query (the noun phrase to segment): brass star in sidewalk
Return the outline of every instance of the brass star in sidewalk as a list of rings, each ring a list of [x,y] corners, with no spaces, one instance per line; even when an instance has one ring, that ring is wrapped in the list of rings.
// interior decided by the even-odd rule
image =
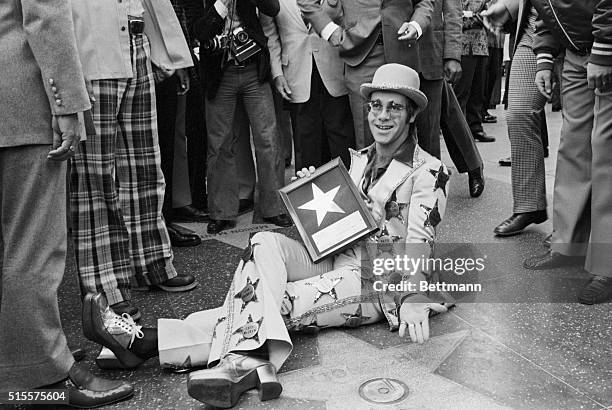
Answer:
[[[373,406],[360,397],[359,388],[366,381],[377,378],[398,379],[408,386],[410,393],[403,401],[388,408],[422,408],[433,409],[450,408],[451,402],[453,408],[474,408],[474,403],[479,403],[479,408],[494,409],[504,408],[492,399],[435,373],[440,364],[458,347],[468,334],[466,330],[439,336],[435,336],[422,345],[409,343],[382,349],[354,337],[343,331],[329,330],[318,335],[318,346],[320,365],[283,373],[279,373],[278,377],[283,386],[283,398],[311,400],[325,400],[327,409],[360,409],[383,408]]]

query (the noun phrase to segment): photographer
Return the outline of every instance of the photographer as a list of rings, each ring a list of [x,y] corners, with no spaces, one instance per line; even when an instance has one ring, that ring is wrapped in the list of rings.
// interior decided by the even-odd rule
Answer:
[[[267,42],[258,18],[256,9],[269,16],[275,16],[279,10],[278,0],[206,0],[204,5],[201,0],[185,0],[184,4],[191,34],[201,42],[201,65],[202,84],[206,99],[206,120],[208,128],[208,204],[211,220],[206,231],[212,235],[234,226],[239,206],[239,192],[233,128],[235,108],[241,97],[251,125],[257,162],[257,173],[260,185],[260,202],[267,205],[261,209],[264,221],[281,226],[292,226],[291,218],[282,213],[283,206],[277,191],[284,183],[284,164],[281,152],[281,142],[277,127],[270,83],[270,61]]]

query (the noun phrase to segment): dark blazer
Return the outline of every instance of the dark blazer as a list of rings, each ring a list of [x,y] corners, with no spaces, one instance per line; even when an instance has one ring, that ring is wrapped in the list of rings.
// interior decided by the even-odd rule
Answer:
[[[420,72],[425,79],[430,80],[438,80],[444,78],[444,60],[451,59],[461,62],[462,48],[462,5],[461,0],[435,0],[433,13],[431,19],[431,25],[429,29],[424,32],[418,43],[420,59]]]
[[[266,37],[264,33],[257,15],[257,8],[262,13],[271,17],[276,16],[280,9],[278,0],[236,0],[236,12],[240,19],[243,28],[249,35],[263,50],[255,56],[258,72],[258,78],[261,83],[270,80],[270,60]],[[199,40],[201,44],[206,43],[217,35],[223,32],[225,25],[225,19],[218,14],[214,6],[215,0],[205,0],[204,5],[202,0],[183,0],[185,10],[191,35]],[[225,53],[208,54],[204,48],[200,46],[200,67],[203,90],[208,99],[214,98],[220,84],[226,64],[226,57]]]
[[[386,62],[404,64],[419,72],[419,47],[409,47],[409,41],[399,41],[397,31],[404,22],[413,21],[417,22],[425,33],[430,24],[434,0],[333,0],[328,2],[331,8],[337,8],[337,12],[327,9],[323,9],[319,0],[297,0],[299,7],[319,34],[332,20],[343,28],[340,46],[340,57],[350,66],[357,66],[363,62],[374,46],[382,28],[385,56]]]

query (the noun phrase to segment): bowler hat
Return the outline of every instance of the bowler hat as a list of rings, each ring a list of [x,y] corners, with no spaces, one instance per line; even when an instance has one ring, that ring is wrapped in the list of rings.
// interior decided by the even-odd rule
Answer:
[[[372,92],[377,91],[389,91],[398,93],[405,96],[416,104],[418,108],[417,112],[421,111],[426,107],[428,100],[424,93],[419,90],[420,84],[418,73],[411,68],[401,64],[392,63],[383,65],[376,70],[371,83],[365,83],[360,86],[360,92],[363,97],[369,99]]]

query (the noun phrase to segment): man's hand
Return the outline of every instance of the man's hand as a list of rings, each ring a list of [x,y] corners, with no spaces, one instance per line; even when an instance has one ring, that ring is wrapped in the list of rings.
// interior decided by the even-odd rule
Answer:
[[[599,89],[599,91],[607,91],[612,90],[612,66],[603,66],[588,62],[587,67],[587,74],[588,88],[593,89]]]
[[[407,328],[411,341],[421,343],[429,339],[429,326],[428,322],[430,309],[442,313],[448,310],[445,306],[437,303],[421,303],[411,302],[410,299],[415,299],[420,298],[427,299],[423,296],[419,295],[409,297],[400,308],[399,318],[400,322],[399,329],[399,336],[404,338]]]
[[[418,32],[414,25],[407,23],[409,22],[404,22],[399,29],[397,33],[398,35],[398,40],[403,41],[408,41],[410,46],[417,41],[418,37]]]
[[[77,149],[80,139],[81,125],[77,113],[66,115],[54,116],[52,121],[53,135],[53,148],[48,154],[47,159],[58,161],[64,161],[71,157]]]
[[[275,87],[277,90],[285,100],[291,101],[292,97],[291,96],[292,93],[290,88],[284,76],[280,75],[274,78],[274,83]]]
[[[341,29],[339,26],[331,35],[328,40],[333,47],[337,47],[341,44],[342,34]]]
[[[297,171],[296,174],[297,176],[291,178],[291,181],[294,181],[300,178],[307,178],[311,176],[315,171],[315,167],[314,166],[310,166],[307,168],[302,168],[302,170]]]
[[[482,11],[480,14],[482,18],[484,26],[490,31],[496,34],[499,33],[504,24],[510,20],[511,18],[510,14],[508,10],[502,2],[497,2],[489,6],[487,10]]]
[[[177,90],[177,95],[186,95],[190,88],[190,80],[188,71],[185,69],[179,69],[175,71],[178,79]]]
[[[446,59],[444,62],[444,72],[446,81],[450,82],[451,84],[455,84],[460,78],[462,74],[462,68],[460,62],[456,60],[452,59]]]
[[[552,79],[553,77],[552,70],[541,70],[537,72],[535,78],[535,83],[540,93],[546,97],[549,101],[552,97]]]

